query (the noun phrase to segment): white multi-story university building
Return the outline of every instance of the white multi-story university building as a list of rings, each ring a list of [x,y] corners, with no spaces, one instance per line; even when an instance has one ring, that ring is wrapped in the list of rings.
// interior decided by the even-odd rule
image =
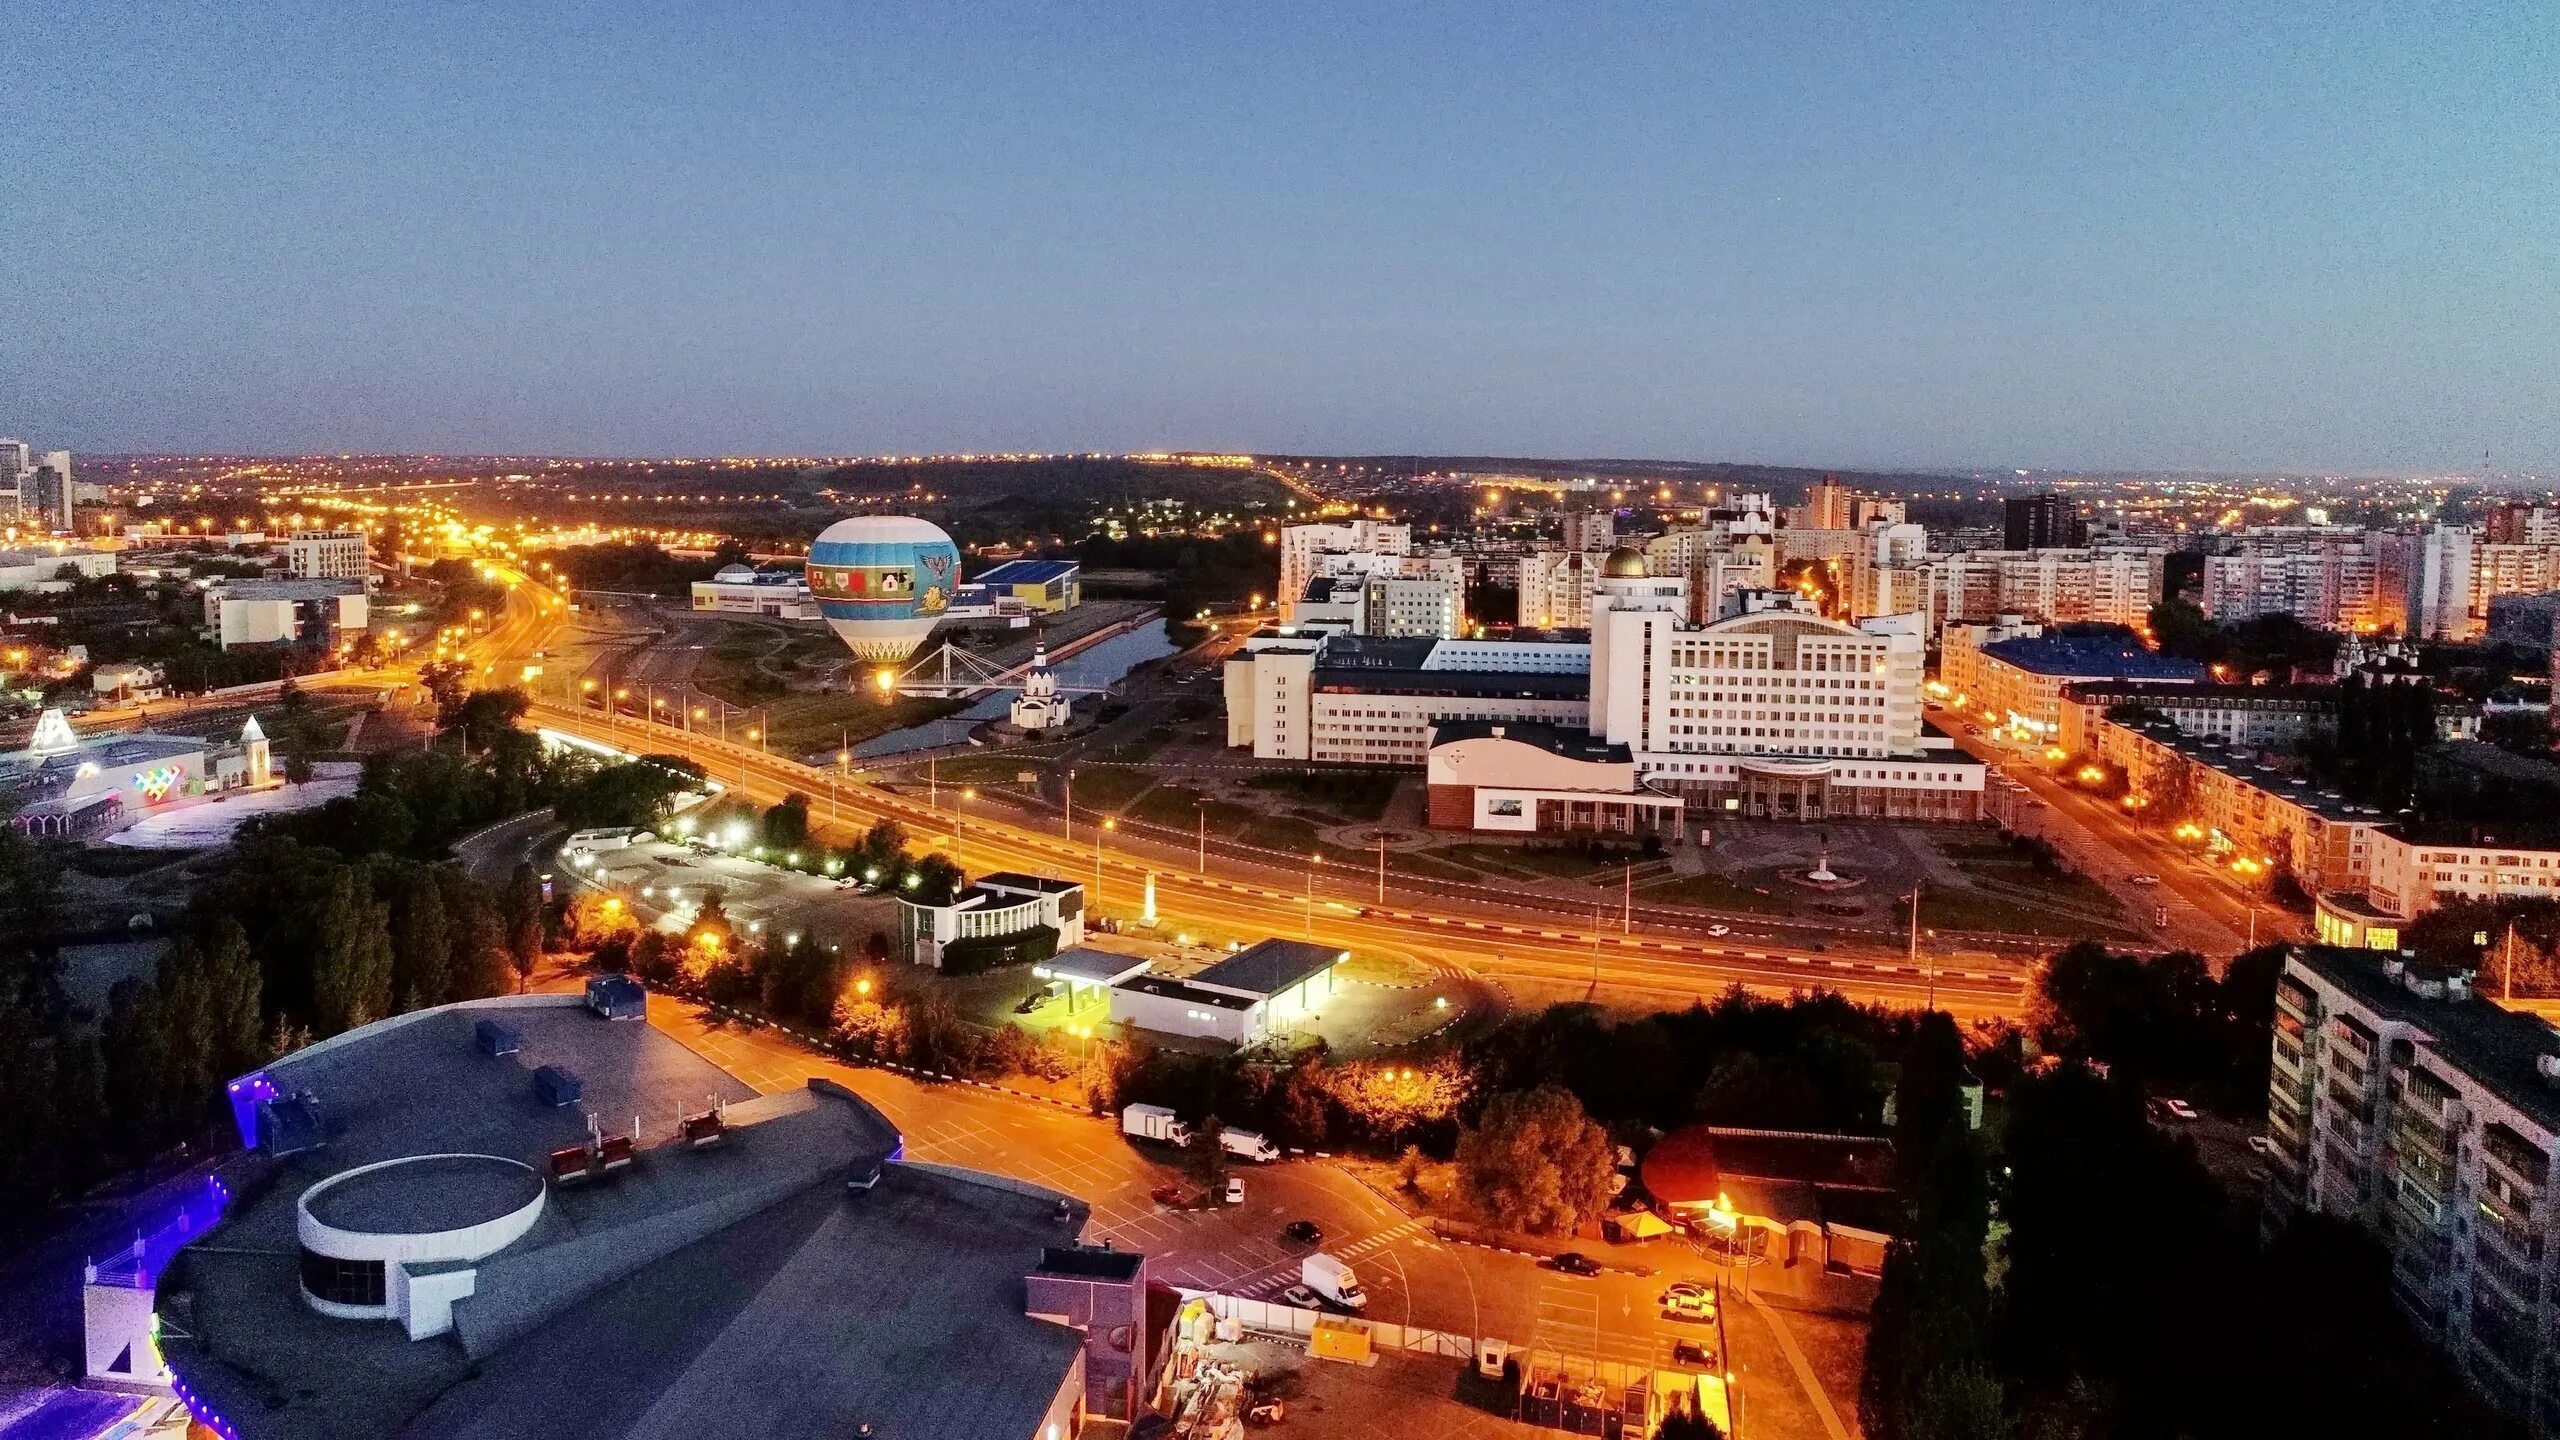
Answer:
[[[1583,729],[1588,717],[1590,646],[1580,640],[1520,642],[1375,637],[1281,626],[1254,636],[1224,667],[1229,746],[1251,749],[1256,758],[1420,767],[1426,762],[1433,727],[1447,720],[1535,721]]]
[[[288,566],[293,577],[304,579],[367,579],[369,574],[369,549],[366,535],[357,531],[296,531],[287,542]]]
[[[1689,621],[1685,580],[1650,576],[1641,554],[1624,548],[1610,557],[1592,613],[1591,734],[1629,747],[1643,780],[1709,810],[1782,818],[1869,816],[1969,819],[1979,815],[1984,767],[1939,737],[1923,737],[1921,692],[1925,646],[1917,624],[1883,620],[1856,627],[1821,618],[1792,595],[1764,592],[1744,596],[1736,613],[1702,625]]]
[[[2560,1205],[2551,1188],[2554,1155],[2560,1152],[2560,1035],[2546,1020],[2481,999],[2468,972],[2446,972],[2375,951],[2308,947],[2290,956],[2277,986],[2267,1133],[2274,1146],[2265,1195],[2270,1231],[2304,1210],[2347,1219],[2373,1233],[2390,1255],[2393,1295],[2421,1335],[2439,1346],[2492,1403],[2545,1435],[2560,1429],[2560,1242]]]

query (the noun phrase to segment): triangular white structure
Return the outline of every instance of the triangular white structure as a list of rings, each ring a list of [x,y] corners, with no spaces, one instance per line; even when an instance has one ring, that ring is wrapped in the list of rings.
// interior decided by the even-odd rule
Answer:
[[[32,758],[41,759],[75,752],[82,748],[79,740],[74,734],[63,712],[57,708],[43,711],[30,739],[25,753]]]

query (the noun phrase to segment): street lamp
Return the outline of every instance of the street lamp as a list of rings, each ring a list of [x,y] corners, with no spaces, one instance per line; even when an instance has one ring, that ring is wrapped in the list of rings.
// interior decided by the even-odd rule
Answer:
[[[1322,854],[1310,852],[1309,865],[1306,875],[1304,936],[1311,941],[1312,935],[1312,919],[1313,887],[1317,868],[1323,864]]]
[[[1105,817],[1095,831],[1095,860],[1093,894],[1088,910],[1098,914],[1102,889],[1104,843],[1107,834],[1116,829],[1116,817]]]
[[[963,843],[963,819],[965,812],[965,802],[976,798],[974,787],[966,787],[961,791],[955,804],[954,817],[953,856],[955,866],[962,863]]]

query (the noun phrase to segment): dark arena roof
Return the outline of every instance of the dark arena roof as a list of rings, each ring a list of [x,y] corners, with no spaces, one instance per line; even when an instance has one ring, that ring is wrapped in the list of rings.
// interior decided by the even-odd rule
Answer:
[[[317,1044],[275,1063],[251,1092],[313,1095],[326,1143],[289,1157],[251,1150],[224,1163],[232,1208],[162,1274],[156,1295],[163,1350],[190,1404],[228,1440],[541,1436],[548,1440],[665,1440],[782,1434],[853,1435],[863,1424],[903,1440],[1006,1440],[1033,1436],[1078,1365],[1082,1336],[1024,1313],[1024,1277],[1081,1229],[1085,1207],[1038,1187],[905,1162],[899,1132],[860,1097],[824,1078],[761,1097],[645,1020],[607,1021],[570,993],[476,1002],[396,1018]],[[298,1209],[316,1183],[378,1161],[400,1160],[313,1196],[315,1218],[367,1235],[449,1232],[542,1201],[530,1228],[479,1257],[409,1265],[410,1289],[469,1269],[446,1332],[412,1340],[398,1319],[333,1319],[305,1303]],[[587,1141],[590,1121],[610,1136],[638,1127],[636,1157],[615,1172],[546,1183],[554,1152]],[[547,1064],[584,1078],[583,1105],[542,1105],[530,1075]],[[675,1121],[719,1105],[726,1123],[715,1144],[682,1144]],[[521,1042],[517,1054],[489,1054],[474,1041],[477,1021],[497,1018]],[[873,1188],[849,1191],[847,1180],[877,1173]]]

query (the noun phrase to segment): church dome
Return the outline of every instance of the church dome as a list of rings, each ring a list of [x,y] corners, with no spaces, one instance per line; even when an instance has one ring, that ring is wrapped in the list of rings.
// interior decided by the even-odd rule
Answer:
[[[1603,578],[1647,578],[1649,573],[1643,552],[1632,546],[1620,546],[1610,552],[1604,563]]]

